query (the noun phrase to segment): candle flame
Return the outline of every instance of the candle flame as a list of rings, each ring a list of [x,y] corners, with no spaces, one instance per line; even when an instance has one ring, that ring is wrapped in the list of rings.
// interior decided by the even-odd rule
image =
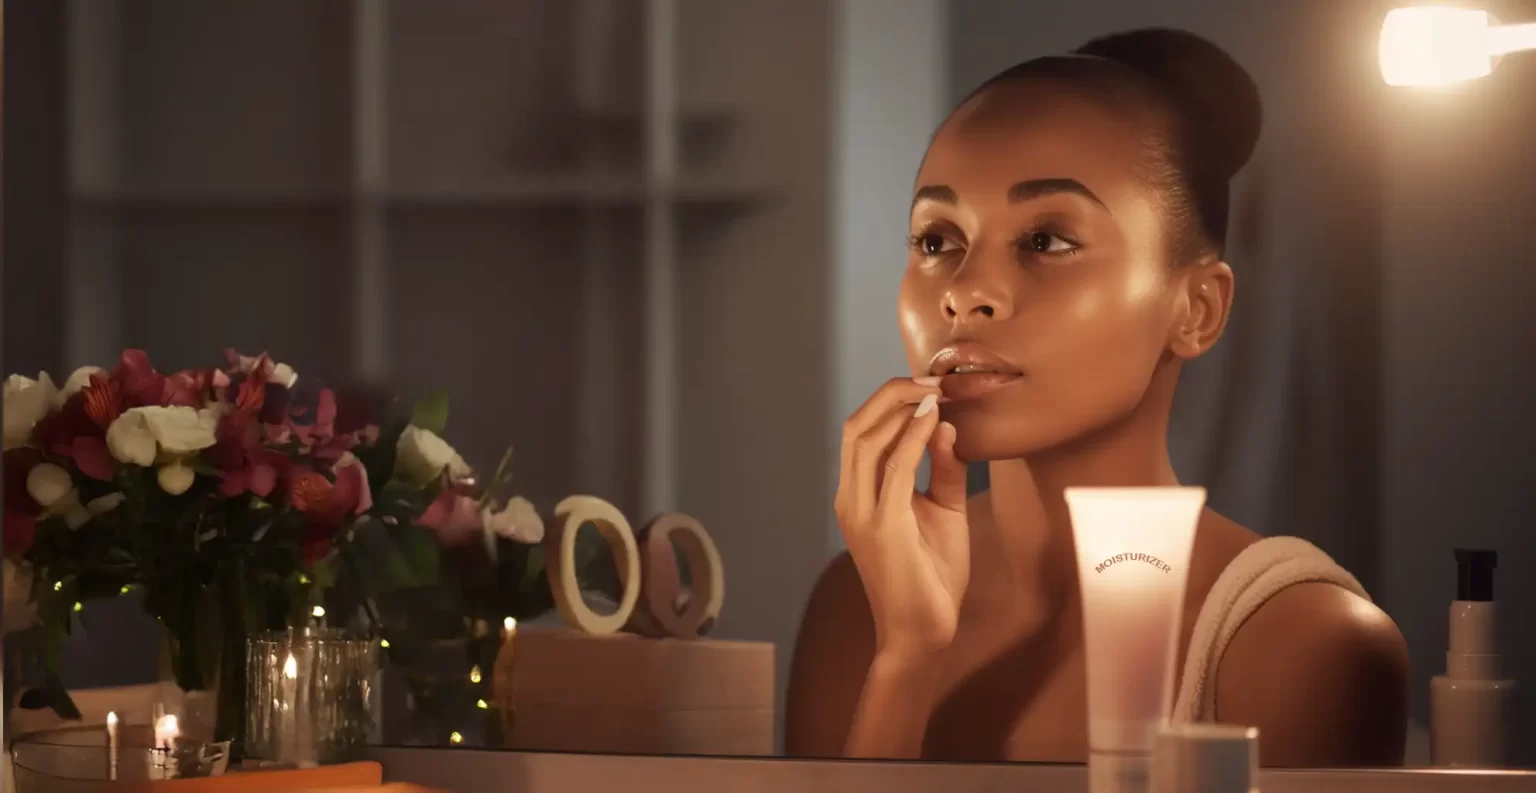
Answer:
[[[517,622],[513,617],[508,616],[504,620],[503,625],[505,631],[511,631],[516,628]]]
[[[283,672],[284,677],[288,679],[297,679],[297,665],[295,657],[290,653],[284,663]]]
[[[116,713],[110,710],[106,718],[106,722],[109,727],[115,727],[118,723],[119,719]]]
[[[177,716],[173,714],[166,714],[157,720],[154,727],[156,748],[163,749],[172,749],[179,734],[179,724]]]

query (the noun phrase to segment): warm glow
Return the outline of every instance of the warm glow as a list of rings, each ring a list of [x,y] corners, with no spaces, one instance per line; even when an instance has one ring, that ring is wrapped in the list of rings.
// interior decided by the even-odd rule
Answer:
[[[461,733],[454,731],[449,736],[450,743],[457,745],[463,743],[463,737]]]
[[[154,724],[155,748],[168,749],[174,748],[175,741],[179,736],[179,725],[177,717],[173,714],[165,714]]]
[[[1395,86],[1443,86],[1486,76],[1491,73],[1497,56],[1536,48],[1536,24],[1500,25],[1483,10],[1437,7],[1394,8],[1383,21],[1379,47],[1380,66],[1384,82]]]
[[[386,649],[390,647],[390,642],[386,639],[380,639],[380,647]]]
[[[321,618],[325,616],[325,609],[319,605],[315,605],[312,610],[312,615],[317,618]]]
[[[488,709],[489,706],[485,699],[481,699],[476,701],[476,707],[480,709]]]
[[[297,679],[297,665],[295,657],[290,653],[287,657],[283,667],[283,674],[286,679]]]
[[[475,664],[470,671],[469,676],[470,682],[477,684],[481,682],[482,678],[482,674],[479,666]]]
[[[516,628],[517,622],[513,617],[507,616],[503,622],[504,630],[509,632],[514,630]]]
[[[109,711],[106,718],[106,723],[109,728],[115,728],[119,720],[115,712]]]

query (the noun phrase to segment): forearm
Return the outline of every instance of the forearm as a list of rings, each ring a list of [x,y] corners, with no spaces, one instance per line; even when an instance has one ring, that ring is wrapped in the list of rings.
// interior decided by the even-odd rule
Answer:
[[[845,752],[849,758],[916,759],[920,757],[942,666],[943,653],[894,655],[877,654],[868,671],[849,731]]]

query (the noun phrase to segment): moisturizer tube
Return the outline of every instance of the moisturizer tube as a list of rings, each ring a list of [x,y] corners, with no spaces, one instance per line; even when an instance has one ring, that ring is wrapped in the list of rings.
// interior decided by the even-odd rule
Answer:
[[[1072,522],[1083,610],[1087,681],[1090,793],[1143,793],[1147,790],[1151,751],[1155,732],[1171,712],[1174,676],[1189,562],[1196,528],[1207,494],[1198,487],[1150,487],[1146,488],[1066,488],[1065,497]]]

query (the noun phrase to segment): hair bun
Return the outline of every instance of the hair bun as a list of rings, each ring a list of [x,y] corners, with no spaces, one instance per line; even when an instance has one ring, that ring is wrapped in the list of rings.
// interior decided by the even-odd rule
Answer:
[[[1112,60],[1133,69],[1167,86],[1183,106],[1186,119],[1198,137],[1199,155],[1225,178],[1230,178],[1246,164],[1256,145],[1262,125],[1262,109],[1257,85],[1245,69],[1223,49],[1192,33],[1173,29],[1149,28],[1110,35],[1090,41],[1075,52]]]

